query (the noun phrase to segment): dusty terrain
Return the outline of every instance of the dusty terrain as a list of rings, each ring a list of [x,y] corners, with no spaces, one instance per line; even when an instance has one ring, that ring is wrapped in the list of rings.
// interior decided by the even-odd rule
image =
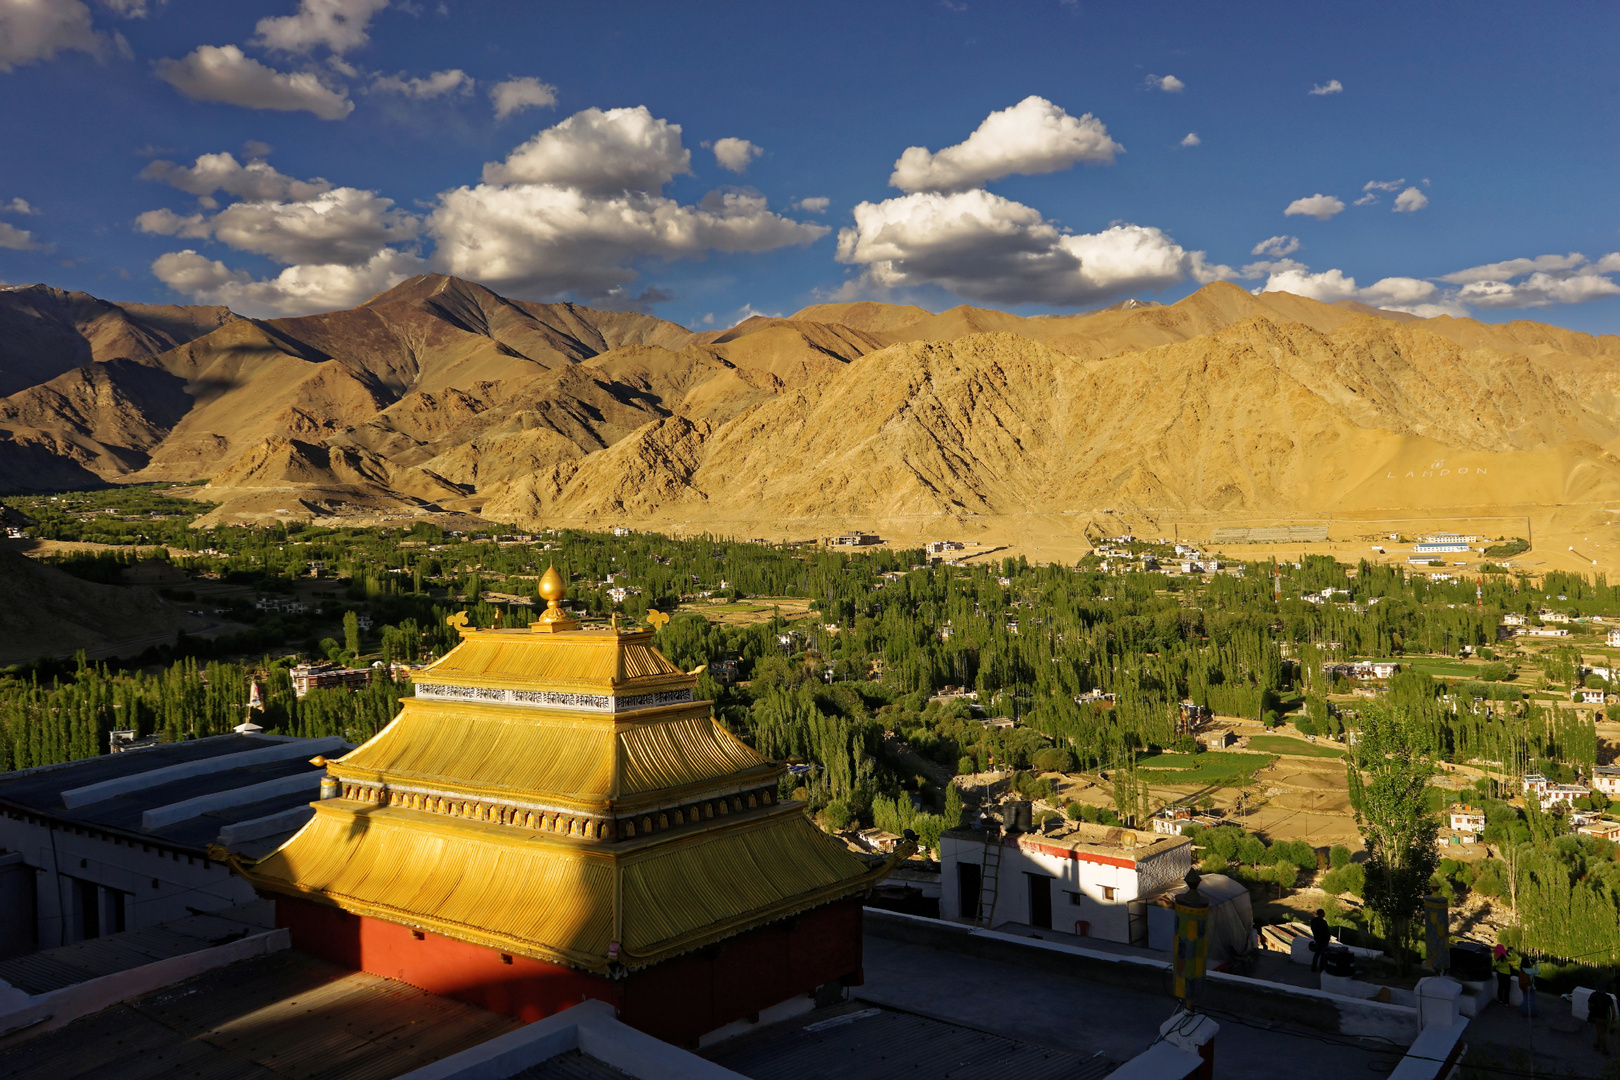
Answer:
[[[0,353],[0,375],[27,384],[0,401],[0,482],[14,489],[96,481],[212,479],[197,495],[222,504],[209,520],[226,522],[302,516],[371,522],[453,510],[523,524],[628,525],[799,540],[865,528],[903,545],[947,536],[1042,560],[1071,561],[1091,549],[1088,537],[1127,531],[1206,542],[1221,528],[1284,524],[1324,525],[1328,543],[1221,549],[1258,558],[1310,550],[1373,558],[1371,536],[1448,529],[1535,539],[1524,569],[1620,569],[1620,457],[1620,341],[1529,322],[1491,325],[1445,317],[1432,319],[1214,284],[1173,305],[1133,304],[1075,316],[1029,318],[965,306],[941,313],[871,302],[812,306],[785,319],[754,318],[726,331],[696,333],[650,316],[508,300],[468,281],[424,275],[345,312],[259,322],[212,309],[148,309],[40,288],[0,290],[0,324],[28,317],[54,329]]]

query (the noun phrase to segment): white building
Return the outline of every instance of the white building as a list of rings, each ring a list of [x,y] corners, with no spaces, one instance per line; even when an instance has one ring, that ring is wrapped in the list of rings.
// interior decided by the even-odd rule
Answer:
[[[1502,625],[1515,627],[1527,625],[1528,621],[1528,617],[1522,613],[1504,613],[1501,619]]]
[[[1608,645],[1612,647],[1620,647],[1620,628],[1608,631],[1606,640]]]
[[[0,958],[186,918],[187,914],[224,909],[256,899],[252,887],[208,856],[207,845],[218,842],[255,856],[267,853],[311,818],[324,770],[309,763],[316,754],[339,755],[353,746],[339,738],[301,739],[263,734],[234,734],[160,745],[0,775],[0,858]]]
[[[1482,833],[1486,826],[1486,819],[1484,811],[1467,805],[1455,805],[1450,808],[1449,816],[1450,828],[1454,831],[1459,832]]]
[[[1605,691],[1598,689],[1578,688],[1572,691],[1572,700],[1579,703],[1590,704],[1603,704],[1605,699]]]
[[[1610,797],[1620,795],[1620,766],[1598,766],[1592,769],[1592,788]]]
[[[988,834],[966,829],[949,830],[941,839],[942,885],[940,911],[942,918],[991,926],[1014,922],[1123,943],[1147,944],[1146,901],[1181,883],[1192,866],[1191,841],[1180,836],[1163,836],[1076,822],[1057,834]]]
[[[1525,627],[1518,631],[1522,636],[1544,638],[1559,638],[1571,636],[1569,629],[1542,626],[1540,627]]]

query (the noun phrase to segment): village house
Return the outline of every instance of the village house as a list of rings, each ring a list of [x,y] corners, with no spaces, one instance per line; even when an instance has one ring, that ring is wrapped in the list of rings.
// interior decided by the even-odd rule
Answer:
[[[296,697],[303,698],[312,690],[339,688],[355,691],[369,686],[372,675],[371,668],[351,668],[332,662],[299,664],[291,669],[290,675]]]
[[[1449,813],[1450,828],[1455,832],[1482,833],[1486,826],[1486,818],[1483,810],[1464,804],[1451,806]]]
[[[1608,631],[1606,638],[1607,645],[1611,647],[1620,647],[1620,628]]]
[[[1540,627],[1524,627],[1518,631],[1520,636],[1543,638],[1561,638],[1571,636],[1570,630],[1562,628],[1542,626]]]
[[[1605,699],[1605,692],[1601,689],[1577,688],[1570,693],[1573,701],[1584,704],[1603,704]]]
[[[1544,623],[1569,623],[1573,621],[1570,615],[1566,613],[1547,610],[1544,609],[1539,612],[1539,616]]]
[[[1528,618],[1525,614],[1508,612],[1502,615],[1501,620],[1502,625],[1515,627],[1528,625]]]
[[[928,556],[940,556],[950,552],[965,550],[965,544],[959,541],[945,540],[938,540],[927,544],[925,549]]]
[[[1620,842],[1620,822],[1601,820],[1588,824],[1582,825],[1577,828],[1578,833],[1613,842]]]
[[[1146,901],[1179,884],[1192,867],[1191,840],[1078,822],[1056,835],[953,829],[943,834],[940,844],[942,875],[940,914],[944,919],[990,926],[1013,922],[1126,944],[1147,944]]]

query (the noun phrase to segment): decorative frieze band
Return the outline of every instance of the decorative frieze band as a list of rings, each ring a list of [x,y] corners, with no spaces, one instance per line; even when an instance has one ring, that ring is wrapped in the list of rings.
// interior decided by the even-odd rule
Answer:
[[[530,707],[564,709],[616,713],[667,705],[692,702],[695,698],[692,689],[686,688],[636,695],[623,696],[582,694],[552,691],[467,686],[424,682],[416,684],[415,695],[422,699],[504,704]]]
[[[344,781],[339,792],[344,799],[381,806],[391,806],[590,839],[613,841],[643,837],[718,817],[722,818],[777,803],[776,792],[769,786],[633,815],[604,817],[438,794],[425,790],[391,789],[382,784]]]

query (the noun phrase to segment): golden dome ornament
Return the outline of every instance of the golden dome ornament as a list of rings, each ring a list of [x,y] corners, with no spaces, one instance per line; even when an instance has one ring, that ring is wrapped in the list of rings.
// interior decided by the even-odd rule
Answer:
[[[579,623],[560,607],[560,600],[566,596],[566,585],[554,565],[549,565],[538,584],[538,595],[548,603],[536,622],[530,624],[531,631],[546,633],[578,629]]]

